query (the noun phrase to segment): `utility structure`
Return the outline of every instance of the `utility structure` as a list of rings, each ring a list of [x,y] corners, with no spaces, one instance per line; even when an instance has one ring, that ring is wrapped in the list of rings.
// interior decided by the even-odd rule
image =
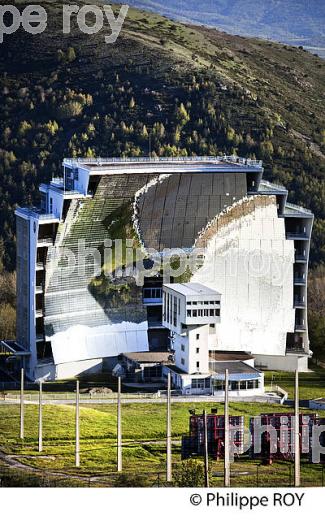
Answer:
[[[224,486],[229,488],[230,484],[230,439],[229,416],[229,377],[228,368],[225,371],[225,390],[224,413],[224,418],[225,422],[224,429]]]
[[[118,388],[117,409],[117,470],[118,472],[122,472],[122,425],[121,404],[121,378],[119,375],[118,380]]]
[[[204,462],[205,482],[205,487],[209,488],[209,463],[208,442],[208,430],[207,417],[206,410],[204,410],[204,458]]]
[[[296,487],[300,487],[301,482],[300,473],[300,426],[299,403],[299,374],[297,369],[295,375],[295,405],[294,428],[294,454],[295,474],[295,478],[294,482]]]
[[[172,457],[171,434],[171,376],[169,372],[167,375],[167,424],[166,449],[167,453],[166,454],[166,481],[171,483],[172,479]]]
[[[24,368],[22,368],[21,371],[21,376],[20,395],[20,439],[24,439]]]
[[[80,438],[79,417],[79,401],[80,397],[79,386],[79,382],[77,379],[76,384],[76,393],[75,414],[75,435],[76,439],[75,446],[75,466],[78,467],[80,466]]]
[[[39,402],[38,431],[38,451],[41,452],[43,451],[43,421],[42,392],[43,388],[42,390],[43,383],[41,379],[39,382]]]

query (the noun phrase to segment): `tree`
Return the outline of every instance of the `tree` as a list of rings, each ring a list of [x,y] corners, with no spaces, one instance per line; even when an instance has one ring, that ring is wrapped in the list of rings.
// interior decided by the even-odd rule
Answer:
[[[182,102],[178,108],[177,106],[176,113],[176,118],[179,124],[183,126],[189,122],[190,118],[188,113],[183,103]]]
[[[136,474],[120,473],[122,474],[119,474],[115,481],[115,487],[128,487],[126,488],[135,487],[147,487],[149,483],[148,480],[147,476]]]
[[[0,306],[0,339],[15,339],[16,329],[16,313],[14,308],[9,304],[5,304]]]
[[[313,353],[313,357],[316,362],[316,365],[319,360],[325,360],[325,265],[320,265],[310,273],[308,287],[308,324],[310,340],[310,346]]]
[[[73,47],[69,47],[66,54],[66,59],[68,63],[70,63],[76,60],[76,53],[74,48]]]
[[[205,483],[204,464],[201,462],[194,459],[190,459],[182,463],[178,468],[174,473],[173,483],[175,487],[204,487]]]

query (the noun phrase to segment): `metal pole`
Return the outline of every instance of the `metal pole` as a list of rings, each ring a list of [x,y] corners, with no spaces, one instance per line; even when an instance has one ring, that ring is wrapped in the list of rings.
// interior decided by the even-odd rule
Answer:
[[[119,375],[118,380],[118,390],[117,411],[117,471],[120,472],[122,471],[122,433],[121,412],[121,378]]]
[[[42,381],[40,381],[39,384],[39,415],[38,432],[39,436],[38,445],[38,451],[41,452],[43,451],[43,427],[42,423],[43,419],[42,415],[42,385]]]
[[[208,430],[207,417],[206,410],[204,410],[204,462],[205,482],[205,487],[209,488],[209,468],[208,463],[209,465],[208,452]]]
[[[21,378],[20,397],[20,439],[24,439],[24,368],[21,368]]]
[[[171,435],[171,375],[168,371],[167,380],[167,429],[166,446],[167,450],[166,473],[166,481],[171,483],[172,479],[172,458]]]
[[[224,414],[225,428],[224,451],[224,487],[230,487],[230,455],[229,426],[229,377],[228,368],[225,371],[225,393]]]
[[[75,416],[75,432],[76,436],[75,455],[75,466],[78,467],[80,466],[80,440],[79,419],[79,382],[77,379],[76,384],[76,400],[75,407],[76,405]]]
[[[295,487],[299,487],[301,485],[300,472],[300,440],[299,429],[300,425],[299,416],[299,373],[296,369],[295,376],[295,417],[294,434],[295,438],[294,443],[294,448],[295,458],[294,456],[295,464],[295,476],[294,483]]]

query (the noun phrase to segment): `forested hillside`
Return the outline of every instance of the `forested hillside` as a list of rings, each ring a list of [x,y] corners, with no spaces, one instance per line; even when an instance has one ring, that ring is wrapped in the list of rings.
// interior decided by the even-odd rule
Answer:
[[[104,37],[110,31],[107,27],[94,36],[82,34],[73,23],[72,35],[62,36],[62,2],[42,1],[48,12],[48,28],[43,34],[32,36],[21,30],[10,36],[5,36],[0,59],[2,100],[0,118],[1,131],[0,152],[0,230],[1,234],[0,253],[1,262],[8,271],[15,267],[15,231],[14,210],[16,205],[37,204],[39,183],[59,174],[63,156],[116,156],[147,155],[150,133],[153,153],[159,155],[180,155],[233,153],[263,159],[267,178],[280,181],[289,188],[291,200],[311,208],[316,216],[311,261],[318,263],[325,260],[325,155],[324,89],[325,61],[302,50],[264,41],[231,36],[201,27],[186,26],[156,15],[130,9],[121,34],[114,45],[105,44]]]

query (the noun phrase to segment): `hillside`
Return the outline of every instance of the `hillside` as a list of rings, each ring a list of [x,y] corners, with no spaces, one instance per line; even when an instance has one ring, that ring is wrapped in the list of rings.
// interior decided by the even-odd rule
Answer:
[[[205,0],[201,1],[198,9],[198,3],[194,0],[148,0],[130,0],[129,4],[135,7],[148,9],[181,21],[207,25],[232,34],[260,37],[298,46],[302,45],[312,53],[316,53],[325,58],[325,35],[324,31],[325,13],[325,4],[317,0]]]
[[[130,9],[121,34],[114,45],[107,45],[103,37],[110,32],[107,26],[95,36],[84,35],[72,24],[73,30],[70,36],[62,36],[62,2],[39,2],[47,8],[49,25],[42,35],[32,36],[22,31],[7,37],[1,47],[0,67],[1,73],[0,90],[3,95],[0,116],[0,171],[1,175],[0,194],[0,257],[7,269],[14,269],[15,247],[14,207],[38,202],[38,183],[60,173],[63,156],[92,156],[147,155],[150,133],[153,153],[160,155],[177,155],[234,153],[264,159],[267,178],[280,181],[289,188],[291,201],[310,207],[316,213],[312,257],[314,264],[325,260],[325,141],[324,96],[325,62],[302,50],[265,41],[232,36],[202,27],[182,25],[160,16]]]

